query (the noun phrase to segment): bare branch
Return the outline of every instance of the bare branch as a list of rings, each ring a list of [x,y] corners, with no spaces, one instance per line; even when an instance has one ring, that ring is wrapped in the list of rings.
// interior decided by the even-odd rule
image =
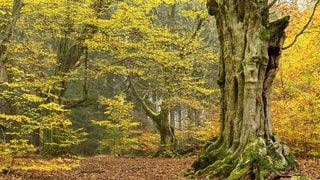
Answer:
[[[298,37],[303,34],[303,33],[307,28],[311,22],[315,13],[316,9],[319,4],[320,0],[317,0],[315,4],[311,15],[308,21],[297,35],[296,35],[294,39],[288,46],[284,47],[283,46],[283,50],[290,48],[297,40]]]

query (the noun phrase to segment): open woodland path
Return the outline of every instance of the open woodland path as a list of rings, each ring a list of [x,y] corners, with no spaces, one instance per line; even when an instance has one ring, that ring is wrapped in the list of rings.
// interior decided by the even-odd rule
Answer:
[[[176,159],[150,158],[135,158],[113,157],[90,157],[82,160],[79,167],[69,171],[65,170],[51,171],[38,171],[34,170],[26,171],[15,170],[11,175],[7,176],[0,174],[0,180],[7,180],[11,179],[14,180],[18,179],[27,180],[45,179],[56,180],[76,180],[80,179],[87,180],[93,180],[97,179],[101,180],[105,179],[124,180],[166,180],[187,179],[182,175],[185,169],[189,168],[196,157],[192,157]],[[316,160],[299,160],[301,168],[300,171],[292,172],[287,176],[300,175],[307,175],[311,180],[320,179],[320,159]],[[289,178],[280,178],[283,179],[291,179]]]

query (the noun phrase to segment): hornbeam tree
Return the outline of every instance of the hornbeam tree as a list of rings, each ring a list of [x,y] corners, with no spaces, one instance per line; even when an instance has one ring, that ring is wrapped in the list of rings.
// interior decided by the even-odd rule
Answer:
[[[273,172],[279,170],[284,170],[295,169],[297,165],[292,154],[289,149],[277,136],[273,131],[271,114],[269,93],[276,74],[279,67],[279,60],[285,38],[285,29],[289,22],[289,17],[287,16],[272,22],[269,21],[269,9],[276,1],[268,5],[268,0],[249,0],[245,1],[241,0],[230,1],[222,0],[208,0],[207,3],[208,12],[215,17],[220,44],[220,54],[218,80],[218,84],[221,90],[221,112],[220,116],[221,124],[221,130],[219,135],[207,143],[198,158],[193,164],[194,172],[196,176],[208,175],[208,179],[214,177],[232,179],[264,179]]]

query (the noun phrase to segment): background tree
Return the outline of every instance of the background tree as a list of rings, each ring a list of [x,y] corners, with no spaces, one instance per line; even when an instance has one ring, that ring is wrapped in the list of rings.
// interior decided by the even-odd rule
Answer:
[[[1,11],[2,21],[0,24],[1,29],[0,34],[1,32],[0,57],[0,82],[3,82],[7,80],[7,76],[6,71],[5,64],[8,59],[7,55],[8,55],[7,49],[10,44],[10,41],[17,21],[20,16],[20,12],[22,7],[23,7],[23,1],[21,0],[15,0],[11,9],[11,3],[7,2],[3,2],[3,7],[5,11]]]
[[[65,116],[67,112],[62,105],[54,102],[55,96],[52,91],[58,79],[53,77],[51,73],[55,65],[55,56],[52,50],[52,38],[50,38],[50,32],[54,32],[56,26],[50,26],[44,28],[45,19],[49,21],[55,22],[58,11],[48,12],[45,7],[49,8],[53,4],[47,4],[47,6],[41,6],[45,2],[40,2],[25,2],[23,7],[19,13],[14,13],[19,15],[19,22],[16,18],[10,18],[17,24],[14,29],[10,28],[11,34],[11,42],[7,52],[6,71],[8,82],[1,84],[1,92],[3,107],[1,110],[3,121],[9,121],[9,125],[3,134],[10,134],[7,139],[11,141],[17,138],[22,138],[26,139],[25,143],[36,146],[41,152],[45,153],[54,154],[67,153],[72,145],[79,143],[79,132],[72,129],[70,120]],[[24,133],[22,136],[13,137],[12,131],[20,131]],[[24,121],[18,121],[8,115],[24,117]],[[18,1],[16,1],[12,4],[8,3],[15,10]],[[54,150],[47,147],[54,147]],[[4,7],[3,11],[8,11]],[[48,40],[43,43],[43,39]]]
[[[154,148],[160,139],[156,140],[157,135],[156,123],[147,117],[142,105],[128,88],[129,74],[139,96],[145,96],[144,101],[156,114],[163,110],[162,115],[166,131],[176,128],[182,131],[192,126],[200,126],[206,123],[211,116],[212,111],[208,109],[213,105],[203,100],[211,98],[214,91],[210,89],[213,79],[207,70],[215,71],[207,66],[214,67],[214,61],[215,57],[211,50],[212,37],[207,39],[206,35],[213,20],[201,11],[205,8],[204,2],[192,1],[154,1],[150,2],[132,1],[106,1],[102,0],[74,1],[62,1],[37,0],[25,2],[12,33],[10,44],[4,53],[7,59],[5,69],[2,78],[6,81],[0,84],[1,137],[12,139],[8,134],[23,127],[29,127],[29,131],[23,131],[26,145],[32,145],[45,154],[66,153],[72,146],[77,153],[94,155],[99,152],[99,141],[105,138],[106,133],[105,128],[89,123],[92,119],[103,121],[110,118],[108,114],[104,114],[107,104],[100,103],[103,98],[112,99],[122,92],[126,93],[127,100],[135,103],[135,107],[129,112],[135,121],[140,121],[142,131],[139,141],[145,151],[150,152],[147,146]],[[2,32],[5,32],[10,21],[13,2],[8,1],[1,5],[0,14],[4,17],[1,22]],[[88,132],[87,139],[77,146],[80,141],[78,128]],[[16,116],[23,120],[17,122],[13,121]],[[152,140],[144,141],[151,136]]]
[[[207,0],[209,15],[215,15],[220,44],[220,63],[218,79],[218,83],[221,89],[221,131],[219,136],[213,139],[206,145],[193,166],[197,175],[209,174],[209,177],[221,177],[231,179],[238,179],[249,177],[256,179],[264,179],[273,171],[281,169],[293,169],[297,167],[293,156],[289,149],[278,137],[273,131],[270,104],[269,92],[279,66],[279,61],[285,36],[284,30],[287,26],[289,21],[289,17],[284,17],[272,22],[269,21],[269,13],[270,5],[267,0],[259,1],[254,0],[246,1],[231,1]]]
[[[137,102],[152,120],[156,126],[160,134],[160,144],[157,155],[171,156],[175,149],[176,140],[174,134],[174,127],[170,126],[174,123],[174,119],[170,124],[170,113],[174,113],[173,108],[183,105],[189,109],[193,108],[199,110],[204,107],[204,101],[200,101],[208,96],[213,92],[207,88],[209,85],[206,81],[207,72],[205,66],[213,64],[214,56],[208,46],[200,35],[203,31],[203,27],[210,23],[198,9],[193,15],[180,16],[178,12],[178,6],[182,9],[189,6],[185,4],[179,6],[168,0],[169,5],[165,5],[160,1],[152,2],[122,2],[118,4],[109,22],[110,26],[106,26],[101,33],[108,32],[108,43],[106,48],[103,40],[101,44],[108,52],[112,60],[102,64],[101,68],[110,73],[121,75],[123,84],[128,84],[127,79],[130,79],[130,89],[134,97],[132,100]],[[190,29],[186,29],[182,26],[171,27],[170,21],[178,21],[177,17],[183,20],[194,18],[193,25]],[[169,12],[169,16],[161,12],[167,8],[172,8]],[[100,46],[95,40],[91,45]],[[210,57],[206,62],[201,60]],[[137,15],[134,17],[129,15],[133,13]],[[200,8],[204,7],[203,3]],[[174,16],[175,18],[169,19]]]

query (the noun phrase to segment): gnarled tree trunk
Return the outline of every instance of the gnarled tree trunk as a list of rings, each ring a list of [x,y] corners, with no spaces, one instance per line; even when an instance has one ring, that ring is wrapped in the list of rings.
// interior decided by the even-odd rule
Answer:
[[[221,89],[221,131],[219,136],[207,144],[193,165],[196,175],[209,175],[209,177],[216,177],[232,179],[242,179],[248,177],[252,179],[263,179],[269,175],[272,171],[283,169],[291,169],[297,167],[294,159],[287,146],[279,140],[273,131],[269,96],[270,88],[277,72],[278,68],[278,64],[285,35],[284,30],[288,24],[289,17],[285,17],[274,22],[268,22],[268,0],[249,0],[245,1],[241,0],[230,1],[220,0],[208,0],[207,4],[210,15],[214,15],[216,19],[216,23],[221,47],[220,50],[220,67],[218,76],[218,83]]]
[[[145,112],[152,120],[156,125],[157,130],[159,131],[160,137],[160,141],[159,146],[157,152],[152,156],[157,157],[173,157],[178,154],[176,152],[176,147],[177,141],[175,136],[174,129],[175,128],[170,125],[169,116],[169,112],[171,111],[167,108],[165,104],[162,104],[159,113],[156,112],[148,106],[144,98],[139,95],[131,81],[131,77],[128,77],[130,82],[129,88],[131,89],[133,94],[141,105]]]
[[[172,157],[176,155],[176,145],[177,141],[175,136],[174,129],[170,124],[168,119],[169,115],[168,110],[164,108],[165,109],[161,109],[161,112],[155,116],[151,117],[152,119],[156,124],[160,134],[160,143],[157,151],[154,155],[154,157]]]

